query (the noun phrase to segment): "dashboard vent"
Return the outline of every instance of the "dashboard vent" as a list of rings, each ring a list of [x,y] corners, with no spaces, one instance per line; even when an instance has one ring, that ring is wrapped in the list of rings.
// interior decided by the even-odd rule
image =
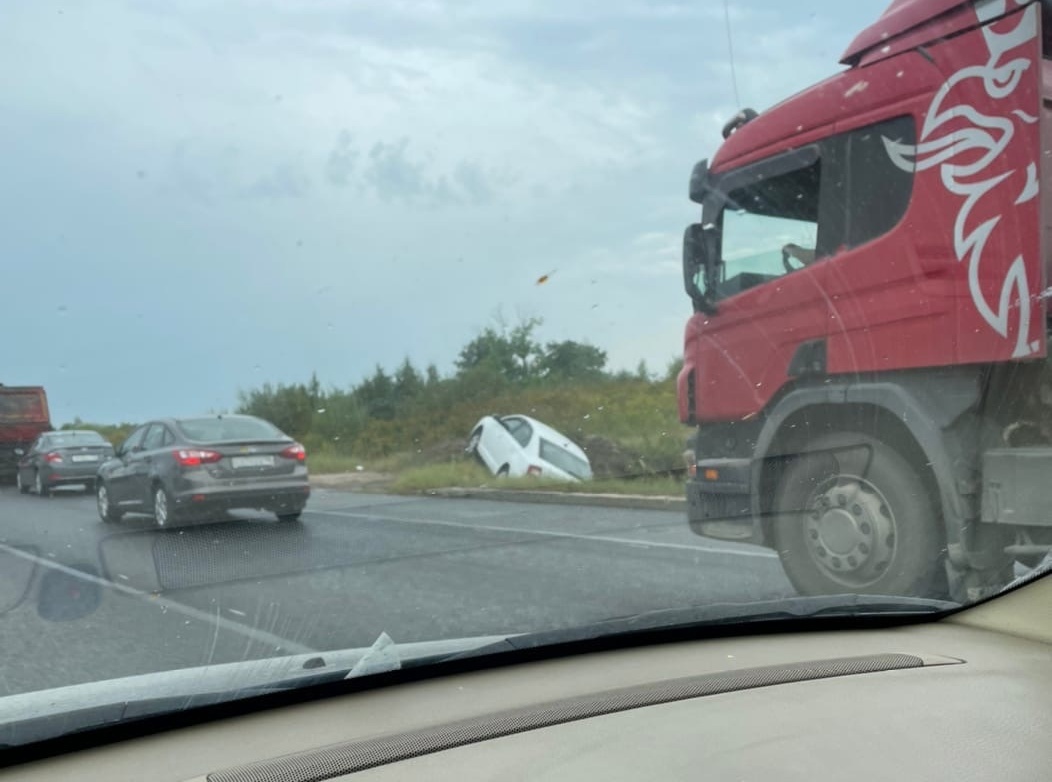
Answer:
[[[386,764],[483,741],[556,725],[637,708],[737,691],[789,683],[886,671],[923,667],[925,662],[921,657],[904,654],[880,654],[728,671],[642,685],[571,698],[372,739],[343,743],[212,773],[207,778],[209,782],[320,782]]]

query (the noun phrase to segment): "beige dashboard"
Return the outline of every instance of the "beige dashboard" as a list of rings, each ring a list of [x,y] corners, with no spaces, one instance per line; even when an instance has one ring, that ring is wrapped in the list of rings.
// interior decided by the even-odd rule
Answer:
[[[314,780],[542,779],[547,780],[727,779],[844,780],[935,779],[972,780],[1046,779],[1052,774],[1052,583],[1048,577],[987,604],[936,623],[880,630],[739,637],[596,653],[451,676],[328,699],[135,739],[1,771],[0,780],[208,780],[215,782]]]

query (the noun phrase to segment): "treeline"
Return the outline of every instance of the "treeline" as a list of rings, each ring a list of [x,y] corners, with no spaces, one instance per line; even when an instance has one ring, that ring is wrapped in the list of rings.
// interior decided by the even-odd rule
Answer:
[[[568,340],[542,343],[535,336],[541,321],[532,318],[513,327],[488,327],[459,351],[453,374],[443,377],[433,364],[420,371],[408,358],[392,371],[378,366],[370,376],[349,389],[324,388],[315,374],[305,383],[266,385],[239,393],[239,411],[267,419],[314,450],[345,454],[364,459],[427,448],[451,439],[464,440],[475,421],[485,414],[518,412],[533,415],[571,434],[598,433],[621,440],[657,437],[654,428],[666,430],[675,423],[674,378],[679,366],[675,363],[658,376],[653,376],[642,362],[635,372],[609,372],[606,352],[588,343]]]

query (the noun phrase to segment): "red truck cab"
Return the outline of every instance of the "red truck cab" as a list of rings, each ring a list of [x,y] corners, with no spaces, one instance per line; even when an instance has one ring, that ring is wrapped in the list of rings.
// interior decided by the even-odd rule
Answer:
[[[1042,5],[1028,0],[896,0],[876,23],[859,34],[843,56],[844,71],[758,115],[745,110],[724,128],[725,141],[710,162],[698,163],[691,178],[690,197],[703,208],[700,221],[687,229],[684,242],[684,283],[696,311],[687,324],[679,392],[680,420],[699,427],[687,453],[689,521],[696,534],[777,548],[790,579],[800,592],[950,593],[973,596],[1003,579],[1012,560],[1052,550],[1052,514],[1037,510],[1047,498],[1026,488],[1024,496],[1005,496],[1005,477],[1018,472],[1020,426],[1038,434],[1052,395],[1041,405],[1047,351],[1048,203],[1042,192],[1047,154],[1049,62],[1042,57]],[[1045,432],[1028,445],[1052,443],[1051,424]]]
[[[41,433],[52,430],[47,398],[44,388],[37,386],[0,386],[0,477],[4,480],[14,480],[20,455],[17,451],[27,451],[32,443]]]

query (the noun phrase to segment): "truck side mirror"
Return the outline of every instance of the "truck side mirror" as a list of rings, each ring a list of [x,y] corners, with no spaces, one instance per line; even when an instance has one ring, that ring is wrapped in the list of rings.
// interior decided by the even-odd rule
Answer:
[[[702,204],[705,196],[708,191],[708,162],[706,158],[697,163],[692,171],[689,186],[689,197],[691,201],[698,204]]]
[[[685,290],[695,304],[695,310],[715,315],[716,309],[707,292],[716,278],[716,241],[718,229],[713,225],[704,225],[696,223],[688,226],[684,234],[683,247],[683,270]]]

